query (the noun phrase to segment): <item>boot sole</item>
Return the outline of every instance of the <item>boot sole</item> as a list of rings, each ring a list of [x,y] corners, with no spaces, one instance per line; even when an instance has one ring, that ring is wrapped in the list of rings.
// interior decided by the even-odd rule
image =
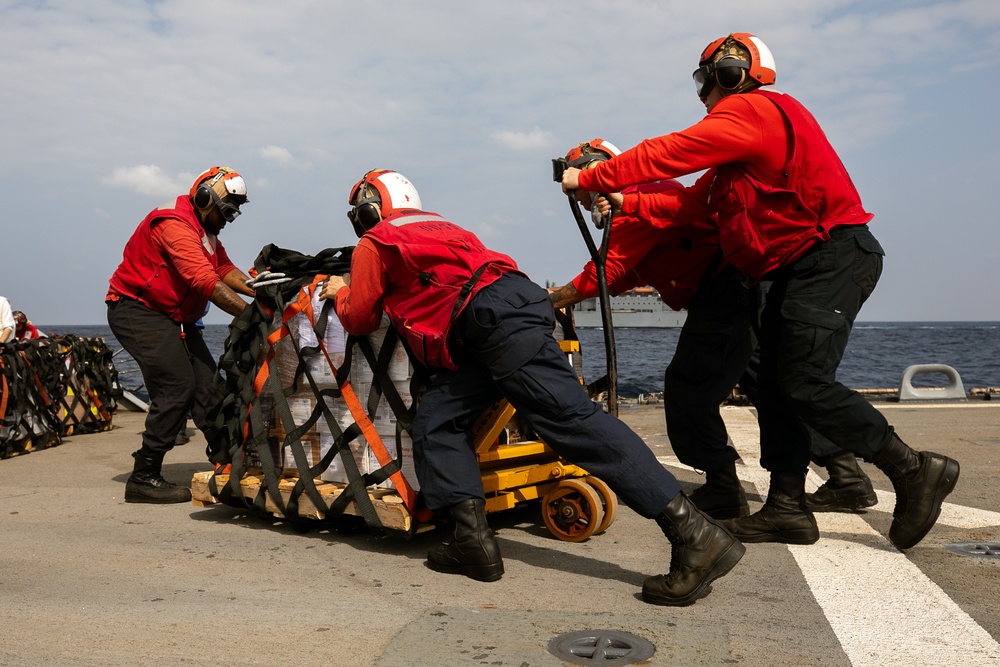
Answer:
[[[642,601],[652,604],[663,606],[688,606],[707,594],[707,590],[712,582],[730,572],[746,553],[746,547],[739,541],[735,539],[731,545],[713,565],[699,586],[686,595],[679,597],[668,597],[642,591]]]
[[[892,527],[889,534],[890,540],[898,549],[903,550],[911,548],[920,542],[929,532],[939,517],[944,499],[954,490],[960,475],[960,464],[955,460],[947,457],[946,466],[939,480],[944,484],[938,486],[934,496],[934,504],[935,508],[931,515],[918,532],[905,541],[898,541],[898,536],[894,538]],[[894,518],[893,525],[897,522]]]
[[[744,543],[779,543],[801,545],[810,545],[816,543],[819,538],[819,534],[818,530],[809,530],[803,529],[799,530],[783,531],[750,535],[741,535],[730,530],[730,532],[739,540]]]
[[[813,512],[848,512],[855,513],[874,506],[879,502],[876,494],[873,494],[851,499],[851,502],[815,504],[806,501],[806,508]]]
[[[485,582],[493,582],[498,580],[504,575],[504,568],[502,563],[497,565],[483,566],[478,566],[460,565],[452,566],[438,563],[429,560],[425,562],[429,568],[437,572],[449,574],[460,574],[475,580]]]
[[[158,498],[140,495],[126,493],[124,496],[124,501],[128,503],[164,504],[175,504],[191,502],[191,497],[183,498]]]

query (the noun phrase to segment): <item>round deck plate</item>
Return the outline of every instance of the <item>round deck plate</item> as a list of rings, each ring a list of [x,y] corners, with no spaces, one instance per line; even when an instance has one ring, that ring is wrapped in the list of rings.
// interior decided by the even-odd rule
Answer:
[[[1000,558],[1000,543],[957,542],[946,545],[946,549],[954,553],[962,555],[968,555],[995,558]]]
[[[655,646],[650,642],[638,636],[626,632],[610,630],[587,630],[567,633],[555,637],[548,642],[548,651],[560,659],[576,664],[587,665],[603,665],[608,667],[632,664],[645,661],[652,657],[655,652]]]

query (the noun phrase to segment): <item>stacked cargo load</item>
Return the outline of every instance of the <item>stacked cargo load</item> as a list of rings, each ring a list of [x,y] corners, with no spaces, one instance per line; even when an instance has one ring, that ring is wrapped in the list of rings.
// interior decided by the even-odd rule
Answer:
[[[255,272],[282,272],[290,280],[258,289],[254,305],[231,325],[217,380],[215,400],[210,410],[215,422],[208,434],[210,460],[216,464],[216,471],[193,479],[195,502],[246,505],[293,520],[297,518],[324,519],[347,513],[361,515],[371,527],[410,531],[416,527],[417,489],[410,432],[415,396],[424,379],[386,317],[377,331],[367,336],[347,336],[330,303],[318,298],[327,277],[348,272],[351,248],[328,249],[313,257],[267,245],[255,262]]]
[[[420,503],[410,426],[429,372],[415,360],[385,316],[378,331],[366,336],[346,335],[330,303],[317,298],[327,277],[349,272],[351,248],[328,249],[313,257],[267,245],[255,262],[256,273],[284,274],[284,282],[260,281],[254,304],[231,324],[209,413],[213,423],[206,431],[209,458],[216,470],[194,475],[191,492],[196,505],[223,503],[243,507],[292,522],[339,521],[345,515],[357,515],[376,530],[408,535],[430,525],[431,515]],[[617,499],[605,483],[561,458],[532,432],[503,398],[472,422],[472,445],[481,472],[487,512],[503,511],[525,503],[540,504],[543,522],[552,534],[562,540],[581,541],[607,529],[616,515]],[[569,313],[559,313],[556,334],[570,366],[580,369],[580,349]]]
[[[0,459],[59,444],[64,436],[110,430],[120,390],[110,348],[101,338],[83,338],[68,333],[30,340],[14,341],[0,345]]]

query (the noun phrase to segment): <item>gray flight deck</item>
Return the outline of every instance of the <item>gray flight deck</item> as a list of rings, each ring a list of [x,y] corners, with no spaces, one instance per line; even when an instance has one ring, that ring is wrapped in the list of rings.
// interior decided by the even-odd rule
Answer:
[[[67,437],[62,445],[0,462],[0,666],[156,665],[338,665],[386,667],[495,665],[535,667],[608,662],[567,662],[547,652],[548,641],[563,633],[587,630],[630,633],[653,643],[656,652],[646,665],[823,665],[1000,665],[1000,558],[990,552],[1000,541],[1000,403],[973,399],[964,403],[876,403],[908,444],[958,458],[962,476],[937,525],[921,544],[902,555],[885,538],[891,519],[891,487],[881,473],[866,464],[882,500],[867,514],[818,515],[822,537],[816,545],[756,544],[729,575],[715,582],[711,594],[685,609],[643,604],[638,595],[644,577],[667,571],[671,549],[657,527],[622,506],[610,530],[581,543],[559,542],[546,531],[535,506],[490,515],[505,557],[506,575],[496,584],[431,572],[423,563],[427,549],[447,535],[435,530],[408,541],[377,538],[364,530],[346,534],[323,529],[303,533],[282,523],[227,506],[125,504],[122,495],[144,414],[119,412],[111,432]],[[767,482],[757,463],[755,420],[749,408],[726,407],[723,412],[744,462],[739,468],[753,507],[759,506]],[[625,406],[621,414],[690,491],[702,477],[672,459],[659,406]],[[207,468],[201,434],[169,454],[163,473],[175,482]]]

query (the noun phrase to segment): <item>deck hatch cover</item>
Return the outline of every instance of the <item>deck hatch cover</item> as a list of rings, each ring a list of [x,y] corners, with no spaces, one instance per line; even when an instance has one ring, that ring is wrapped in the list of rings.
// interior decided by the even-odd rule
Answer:
[[[956,554],[995,558],[1000,558],[1000,543],[962,542],[957,542],[946,545],[946,549]]]
[[[587,630],[566,633],[552,638],[548,643],[549,652],[559,658],[576,664],[587,665],[603,665],[608,667],[632,664],[645,661],[652,657],[655,652],[655,646],[650,642],[638,636],[626,632],[609,630]]]

